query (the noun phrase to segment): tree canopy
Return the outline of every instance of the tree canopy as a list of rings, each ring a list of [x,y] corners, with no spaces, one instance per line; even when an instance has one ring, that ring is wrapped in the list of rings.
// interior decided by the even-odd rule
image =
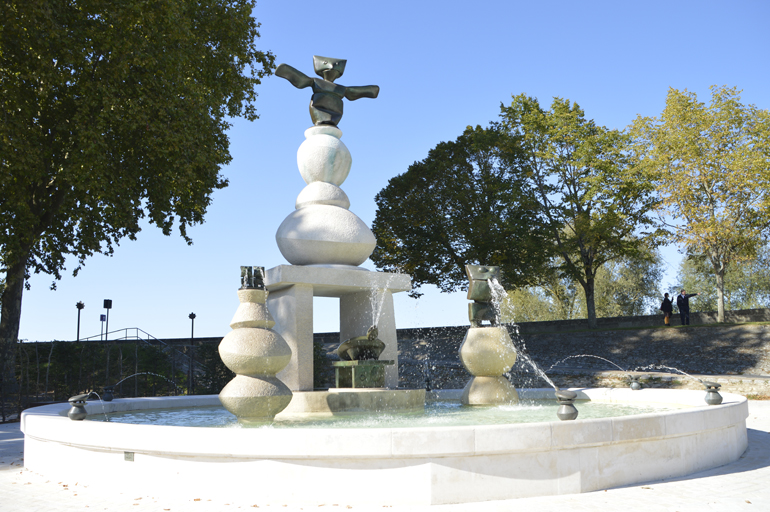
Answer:
[[[709,261],[716,283],[719,322],[724,320],[725,275],[732,264],[753,258],[767,237],[770,218],[770,112],[741,103],[740,92],[734,88],[713,86],[710,105],[699,102],[695,93],[670,89],[661,118],[637,117],[632,126],[636,149],[641,159],[637,169],[651,178],[661,199],[661,210],[674,237],[673,241],[681,244],[689,255]]]
[[[726,271],[724,277],[724,301],[726,310],[752,309],[759,308],[770,308],[770,246],[764,245],[758,249],[755,256],[738,264],[732,265]],[[684,289],[692,293],[699,293],[698,298],[691,303],[692,311],[715,311],[718,307],[718,293],[712,267],[709,261],[702,257],[688,257],[683,260],[679,269],[677,287],[674,292]]]
[[[555,97],[549,110],[542,108],[537,99],[523,95],[514,96],[510,106],[502,106],[500,126],[509,134],[507,140],[512,151],[519,153],[530,185],[535,192],[538,211],[547,221],[548,234],[559,256],[558,269],[562,276],[579,283],[584,292],[589,327],[596,328],[595,280],[600,268],[608,262],[625,258],[635,259],[647,254],[662,241],[652,214],[656,203],[651,184],[632,168],[628,153],[629,139],[625,133],[596,125],[577,104]]]
[[[412,275],[416,297],[421,284],[434,284],[444,292],[466,287],[467,279],[464,268],[467,263],[501,266],[505,286],[514,287],[536,282],[548,260],[549,246],[543,235],[541,217],[534,206],[533,195],[521,173],[517,153],[500,151],[509,135],[495,128],[470,127],[455,141],[439,143],[424,160],[412,164],[406,172],[390,180],[389,184],[376,196],[377,212],[372,228],[379,243],[371,258],[379,269],[404,272]]]
[[[190,0],[46,0],[29,2],[9,1],[0,12],[0,97],[3,121],[0,126],[0,246],[6,275],[0,324],[0,342],[4,346],[17,340],[23,287],[28,272],[43,272],[59,278],[67,256],[75,256],[81,265],[93,253],[110,253],[122,237],[134,238],[144,216],[168,235],[175,225],[189,244],[186,227],[202,222],[213,191],[228,185],[218,170],[230,160],[226,132],[229,117],[255,118],[256,85],[275,68],[273,54],[256,49],[259,25],[252,16],[255,0],[194,1]]]

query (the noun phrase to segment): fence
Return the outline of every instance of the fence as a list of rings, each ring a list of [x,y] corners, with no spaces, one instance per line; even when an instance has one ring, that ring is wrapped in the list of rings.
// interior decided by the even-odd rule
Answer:
[[[217,393],[235,375],[221,363],[216,344],[188,343],[184,345],[157,339],[138,328],[129,328],[111,332],[103,341],[100,336],[83,339],[77,342],[65,341],[18,343],[14,348],[13,358],[15,381],[3,387],[3,395],[0,399],[0,421],[16,417],[24,408],[42,404],[65,401],[71,396],[92,391],[101,394],[103,386],[115,385],[115,397],[159,396],[181,394],[204,394]]]

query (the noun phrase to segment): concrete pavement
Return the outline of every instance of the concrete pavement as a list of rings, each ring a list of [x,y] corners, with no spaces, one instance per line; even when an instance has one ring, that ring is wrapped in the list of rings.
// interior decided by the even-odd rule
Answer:
[[[734,463],[686,477],[582,494],[518,499],[514,500],[428,507],[411,507],[351,506],[344,503],[329,503],[300,506],[287,506],[281,503],[235,502],[208,499],[203,490],[192,488],[183,496],[152,496],[126,482],[122,493],[117,493],[71,481],[53,481],[23,468],[23,436],[17,423],[0,425],[0,508],[1,512],[68,511],[183,511],[202,512],[257,508],[286,511],[326,509],[368,511],[389,508],[395,511],[413,511],[452,512],[469,510],[483,512],[523,510],[544,511],[629,511],[642,510],[646,512],[667,511],[687,512],[720,511],[770,511],[770,401],[750,401],[747,421],[749,446],[743,456]],[[338,481],[329,485],[344,485]]]

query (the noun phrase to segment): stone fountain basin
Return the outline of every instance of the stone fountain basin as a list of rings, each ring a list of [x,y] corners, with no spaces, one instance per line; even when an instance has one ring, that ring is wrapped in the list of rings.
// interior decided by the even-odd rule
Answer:
[[[56,404],[24,411],[20,426],[25,435],[25,467],[45,476],[81,485],[102,485],[121,492],[129,487],[158,495],[182,495],[188,499],[220,497],[263,504],[336,504],[419,505],[463,503],[547,495],[579,493],[687,475],[736,461],[747,448],[747,398],[724,392],[722,405],[706,406],[703,391],[656,389],[574,389],[580,399],[610,402],[637,402],[689,405],[693,408],[622,417],[559,422],[425,428],[319,429],[269,429],[205,428],[137,425],[92,421],[72,421],[66,417],[67,404]],[[122,399],[103,404],[107,412],[158,408],[218,405],[217,395],[205,396]],[[520,391],[522,398],[554,398],[552,388]],[[87,404],[88,414],[100,414],[103,406],[98,401]]]

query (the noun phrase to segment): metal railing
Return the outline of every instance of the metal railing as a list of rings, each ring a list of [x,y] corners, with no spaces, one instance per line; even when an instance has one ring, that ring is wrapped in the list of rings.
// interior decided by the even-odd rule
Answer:
[[[188,346],[190,353],[186,354],[172,345],[154,336],[140,328],[136,327],[129,327],[107,332],[92,336],[81,338],[81,342],[97,341],[102,342],[129,341],[140,341],[145,344],[157,347],[166,355],[170,358],[173,367],[188,374],[189,380],[190,392],[194,393],[194,383],[196,375],[200,375],[203,371],[195,357],[194,345]]]

